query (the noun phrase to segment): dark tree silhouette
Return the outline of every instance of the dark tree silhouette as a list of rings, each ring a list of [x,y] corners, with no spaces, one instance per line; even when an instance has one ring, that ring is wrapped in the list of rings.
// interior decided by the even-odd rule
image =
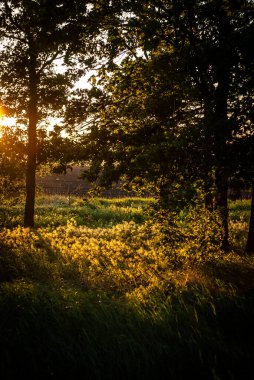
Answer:
[[[234,110],[238,103],[246,103],[242,84],[250,79],[248,70],[253,59],[245,53],[246,38],[249,42],[253,32],[252,19],[253,1],[239,1],[229,2],[224,0],[208,1],[191,1],[179,0],[172,2],[161,0],[141,2],[132,0],[123,3],[125,15],[115,32],[115,39],[118,43],[118,50],[127,51],[131,62],[137,62],[136,66],[131,63],[120,68],[113,65],[110,68],[114,75],[108,92],[112,91],[112,85],[121,88],[111,92],[116,96],[125,85],[121,98],[114,104],[113,95],[107,106],[108,119],[106,124],[103,109],[100,126],[97,119],[90,136],[95,141],[90,144],[95,146],[97,141],[97,157],[91,152],[94,162],[92,175],[98,173],[109,179],[113,169],[115,173],[126,172],[126,166],[120,164],[127,157],[132,164],[139,162],[135,169],[140,171],[141,177],[149,172],[159,180],[163,174],[158,168],[164,166],[165,154],[156,154],[156,143],[154,139],[152,150],[149,136],[139,140],[134,131],[142,133],[139,122],[135,126],[135,110],[138,110],[136,117],[139,121],[142,114],[144,131],[151,131],[151,123],[161,137],[165,138],[165,133],[159,133],[162,129],[169,132],[168,121],[177,122],[171,115],[171,107],[165,108],[163,103],[158,104],[157,110],[163,111],[163,120],[147,104],[147,80],[135,78],[135,69],[140,70],[139,63],[141,59],[149,65],[151,61],[156,61],[158,55],[168,52],[175,53],[170,55],[165,54],[164,71],[166,79],[164,83],[153,83],[156,75],[161,76],[161,63],[152,74],[151,82],[153,87],[150,91],[150,104],[157,101],[166,91],[176,94],[173,82],[168,81],[174,60],[178,57],[179,71],[182,70],[182,78],[178,84],[182,91],[180,101],[186,102],[184,108],[189,107],[197,110],[196,115],[200,112],[199,121],[195,121],[195,116],[190,120],[189,113],[182,114],[179,126],[196,123],[200,133],[195,145],[197,151],[203,151],[204,168],[206,168],[207,207],[213,207],[209,187],[215,185],[216,191],[215,206],[221,213],[224,234],[222,248],[228,251],[228,180],[234,170],[229,152],[235,135],[241,133],[242,128],[251,130],[251,125],[233,117]],[[195,169],[200,170],[201,155],[197,155],[197,161],[191,149],[193,143],[190,132],[190,145],[187,149]],[[128,143],[132,137],[136,149],[129,149],[127,156],[123,156],[127,150],[122,149],[124,141]],[[103,103],[104,99],[99,94],[98,88],[94,88],[95,99],[101,97]],[[143,97],[143,105],[135,109]],[[106,149],[103,140],[111,147]],[[139,153],[141,145],[143,149],[143,155]],[[128,117],[131,125],[128,132]],[[162,186],[165,194],[165,180]],[[167,154],[172,158],[172,150]],[[124,75],[118,73],[121,68]],[[179,92],[175,97],[179,101]],[[133,81],[128,87],[128,80]],[[155,90],[159,84],[161,89]],[[137,101],[133,101],[136,93]],[[171,141],[175,138],[171,134]],[[204,146],[209,153],[205,153]],[[141,51],[143,56],[139,58]],[[146,151],[145,145],[148,142]],[[154,138],[156,133],[152,133]]]
[[[86,1],[57,0],[52,2],[48,0],[0,0],[0,35],[1,39],[0,66],[1,73],[0,78],[2,102],[12,108],[14,115],[18,117],[19,125],[27,127],[27,158],[26,181],[26,198],[24,220],[24,225],[28,227],[34,227],[35,181],[37,158],[37,129],[40,122],[50,116],[59,116],[59,112],[63,109],[67,101],[67,94],[72,81],[76,79],[75,70],[80,74],[82,68],[74,65],[71,59],[74,52],[77,58],[79,51],[86,59],[86,65],[92,64],[93,60],[88,54],[93,52],[94,45],[92,45],[93,38],[98,32],[99,19],[98,13],[90,3]],[[65,62],[65,71],[61,73],[55,70],[55,64]]]

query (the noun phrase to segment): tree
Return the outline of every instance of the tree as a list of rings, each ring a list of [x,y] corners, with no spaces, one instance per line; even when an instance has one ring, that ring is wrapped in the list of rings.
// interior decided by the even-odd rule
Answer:
[[[199,130],[199,139],[194,146],[204,153],[204,146],[210,151],[204,154],[207,182],[206,186],[209,194],[209,186],[215,184],[216,190],[215,207],[220,210],[223,226],[223,249],[228,250],[228,181],[234,170],[231,164],[231,154],[234,137],[243,127],[241,121],[234,118],[233,114],[236,104],[242,103],[250,107],[241,91],[242,85],[248,78],[248,70],[251,60],[244,52],[245,38],[253,34],[252,17],[253,3],[249,1],[235,1],[229,2],[224,0],[191,2],[182,0],[173,1],[158,0],[142,2],[132,1],[126,2],[124,11],[130,10],[129,15],[124,17],[124,24],[117,29],[118,42],[123,49],[128,49],[137,64],[133,69],[139,68],[137,54],[141,51],[147,60],[154,59],[157,53],[173,51],[164,69],[164,73],[175,71],[171,68],[176,56],[180,67],[184,67],[181,86],[183,96],[181,101],[185,100],[183,86],[190,82],[187,105],[183,108],[195,109],[200,116],[199,121],[193,117],[190,124],[188,119],[191,112],[181,113],[181,120],[171,118],[171,107],[165,110],[161,97],[157,108],[164,113],[164,129],[166,117],[178,125],[179,132],[181,125],[196,124],[196,128],[190,128],[189,136],[191,141],[192,132]],[[132,130],[140,130],[140,115],[142,115],[143,123],[149,130],[158,114],[154,116],[147,107],[137,107],[136,122],[133,117],[135,113],[132,109],[132,116],[127,114],[128,105],[137,105],[144,92],[144,81],[136,80],[136,102],[132,101],[134,94],[129,99],[128,78],[134,81],[134,76],[126,74],[125,82],[125,95],[112,108],[113,98],[109,103],[108,110],[116,119],[105,127],[104,112],[99,127],[95,125],[90,136],[97,139],[102,151],[98,150],[101,166],[94,157],[94,169],[99,173],[103,167],[104,173],[109,173],[108,167],[115,167],[115,172],[124,170],[116,158],[117,144],[122,138],[116,135],[116,129],[121,130],[118,124],[124,124],[129,116],[132,121]],[[144,160],[139,162],[139,169],[143,166],[142,176],[148,171],[159,176],[152,168],[159,166],[147,143],[147,150],[143,153]],[[139,147],[129,151],[129,162],[135,163],[140,158]],[[115,86],[122,86],[122,78],[117,77]],[[161,92],[152,90],[150,99],[157,96]],[[196,169],[201,168],[197,160],[191,160]],[[103,149],[103,140],[110,145],[110,149]],[[133,140],[144,146],[133,132]],[[159,139],[160,143],[164,142],[165,134],[161,133]],[[190,142],[188,149],[192,157],[194,157]],[[183,149],[178,151],[182,160]],[[195,92],[196,99],[189,96]],[[168,93],[172,88],[168,82]],[[154,72],[160,72],[160,65]],[[171,134],[170,141],[176,141]],[[165,157],[162,153],[160,164]],[[113,96],[117,95],[118,90],[113,92]],[[153,76],[150,80],[154,87]],[[163,92],[163,83],[159,84]],[[250,128],[246,122],[244,128]],[[203,107],[200,113],[200,103]],[[168,149],[169,156],[173,157]]]
[[[0,65],[1,70],[0,77],[2,103],[11,108],[13,113],[18,119],[17,125],[27,129],[27,142],[26,197],[24,220],[24,225],[28,227],[34,227],[35,181],[35,177],[37,161],[37,133],[38,125],[44,121],[50,116],[60,116],[68,99],[68,91],[71,87],[73,81],[82,73],[81,67],[77,67],[71,57],[81,52],[84,58],[83,63],[92,65],[93,58],[91,58],[93,38],[99,31],[99,19],[96,7],[87,1],[57,0],[53,2],[49,0],[0,0],[0,18],[1,22],[0,33],[1,40]],[[56,71],[56,65],[64,62],[64,72]]]
[[[167,207],[172,206],[174,199],[179,206],[184,200],[189,199],[194,193],[193,183],[198,180],[206,178],[207,172],[206,167],[209,153],[202,144],[202,139],[200,135],[200,116],[201,104],[196,99],[195,90],[191,89],[190,78],[186,78],[184,71],[184,66],[177,58],[173,51],[160,50],[156,52],[147,59],[143,57],[133,60],[127,57],[112,75],[106,75],[98,81],[104,90],[95,85],[80,101],[83,107],[78,107],[75,99],[75,111],[71,113],[72,121],[80,121],[77,116],[84,111],[84,103],[89,109],[89,115],[94,114],[95,121],[90,120],[90,133],[85,133],[83,139],[84,148],[83,153],[84,158],[89,159],[89,169],[84,175],[93,182],[96,178],[102,186],[109,186],[113,181],[117,181],[124,175],[125,181],[132,186],[143,186],[146,192],[151,191],[159,196],[161,202]],[[173,194],[177,185],[178,191],[178,200]]]

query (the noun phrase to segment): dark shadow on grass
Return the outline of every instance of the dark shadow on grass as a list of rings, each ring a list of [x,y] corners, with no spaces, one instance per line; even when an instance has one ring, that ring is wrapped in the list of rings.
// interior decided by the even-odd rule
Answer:
[[[202,266],[202,272],[212,280],[221,282],[227,286],[231,286],[240,294],[244,294],[249,292],[254,291],[254,270],[253,265],[249,264],[248,260],[244,261],[243,258],[238,262],[218,262],[220,261],[213,262],[209,262]]]
[[[139,307],[123,302],[116,302],[96,293],[74,292],[69,289],[59,292],[50,287],[18,282],[2,285],[0,289],[0,309],[1,355],[0,374],[2,379],[19,378],[23,375],[27,378],[82,379],[201,379],[249,379],[252,372],[253,353],[251,333],[254,315],[254,302],[252,297],[238,299],[220,298],[214,300],[214,308],[210,308],[210,303],[200,294],[191,292],[177,296],[157,307]]]

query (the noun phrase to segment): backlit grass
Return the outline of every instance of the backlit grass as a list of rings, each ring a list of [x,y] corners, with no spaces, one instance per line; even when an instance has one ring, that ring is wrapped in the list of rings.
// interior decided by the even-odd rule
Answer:
[[[139,379],[157,379],[161,378],[178,379],[250,379],[253,360],[254,274],[254,259],[244,254],[243,243],[245,238],[249,206],[248,202],[231,203],[230,219],[232,251],[227,254],[220,251],[220,236],[217,215],[207,213],[202,209],[192,209],[178,217],[171,214],[166,218],[160,213],[152,220],[147,220],[146,208],[154,201],[150,199],[96,199],[87,201],[77,198],[70,199],[62,197],[41,197],[36,206],[36,228],[32,230],[22,228],[18,225],[22,219],[22,208],[18,205],[1,209],[10,219],[1,219],[0,242],[0,318],[1,350],[0,373],[2,379],[17,378],[22,376],[38,378]]]
[[[35,220],[35,226],[37,227],[66,225],[68,220],[73,219],[80,225],[86,225],[94,228],[99,227],[103,227],[115,225],[124,221],[133,221],[140,224],[144,219],[143,214],[143,209],[147,207],[154,200],[150,199],[135,198],[121,199],[93,199],[85,200],[75,197],[70,198],[66,196],[39,196],[36,203]],[[12,206],[5,205],[0,207],[0,225],[11,228],[23,224],[23,204],[10,205]]]

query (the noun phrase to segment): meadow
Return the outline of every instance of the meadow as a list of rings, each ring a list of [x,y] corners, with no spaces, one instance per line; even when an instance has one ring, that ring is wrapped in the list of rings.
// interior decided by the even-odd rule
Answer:
[[[21,205],[8,203],[0,207],[0,379],[18,378],[22,376],[38,378],[137,379],[251,379],[253,363],[254,273],[254,257],[245,255],[243,248],[247,233],[250,205],[249,201],[238,201],[230,203],[230,233],[232,250],[226,254],[219,249],[221,240],[218,215],[207,211],[199,204],[177,214],[154,211],[155,200],[144,198],[109,199],[93,199],[69,198],[62,196],[39,196],[36,205],[35,230],[21,228],[23,209]]]

